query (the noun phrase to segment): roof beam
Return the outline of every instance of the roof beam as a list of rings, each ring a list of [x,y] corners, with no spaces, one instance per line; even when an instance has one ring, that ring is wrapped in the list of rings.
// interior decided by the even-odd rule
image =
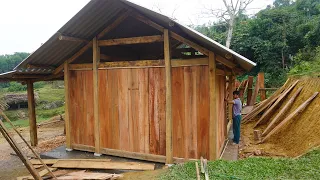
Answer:
[[[128,14],[132,11],[127,11],[118,18],[110,25],[106,27],[103,31],[98,34],[97,37],[98,39],[103,37],[105,34],[109,32],[116,27],[124,20],[130,15]],[[70,58],[67,60],[66,60],[68,64],[72,63],[73,61],[81,55],[88,49],[92,47],[92,41],[91,41],[88,43],[75,54]],[[52,72],[54,73],[52,74],[57,74],[63,70],[64,66],[64,64],[62,64]]]
[[[68,65],[69,64],[79,57],[80,56],[87,50],[92,47],[92,42],[91,40],[88,44],[83,47],[76,53],[70,58],[67,61]],[[64,66],[64,64],[62,64],[52,72],[54,73],[52,74],[57,74],[63,70]]]
[[[209,55],[209,50],[201,46],[200,46],[193,42],[171,31],[170,33],[171,37],[193,48],[203,54],[207,56]],[[138,20],[162,32],[164,31],[164,27],[161,26],[157,24],[149,19],[138,13],[132,13],[132,16]],[[216,60],[231,69],[235,68],[237,65],[229,60],[226,59],[218,55],[216,58]]]
[[[129,15],[131,11],[129,10],[127,11],[118,17],[112,24],[108,26],[101,32],[97,35],[97,39],[100,39],[106,34],[112,30],[124,21]]]
[[[84,42],[88,43],[89,41],[84,39],[73,37],[68,36],[60,35],[58,39],[61,41],[67,41],[80,42]]]
[[[122,45],[135,44],[152,43],[156,42],[160,42],[164,40],[162,35],[156,35],[154,36],[144,36],[140,37],[122,38],[118,39],[100,40],[98,41],[98,45],[101,46],[109,46]]]
[[[229,60],[226,59],[219,55],[216,57],[216,60],[226,66],[231,69],[234,69],[237,65]]]

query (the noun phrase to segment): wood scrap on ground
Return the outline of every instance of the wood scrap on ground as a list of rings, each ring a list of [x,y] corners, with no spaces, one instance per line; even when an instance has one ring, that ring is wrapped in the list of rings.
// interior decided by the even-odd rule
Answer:
[[[286,91],[282,93],[274,104],[269,108],[267,110],[258,121],[255,125],[256,128],[257,126],[265,123],[276,109],[280,106],[284,99],[291,91],[297,84],[299,81],[298,79],[296,82],[289,87]]]
[[[264,136],[268,134],[277,123],[281,121],[281,119],[285,116],[286,112],[290,109],[293,104],[293,103],[300,93],[303,87],[300,87],[296,92],[286,104],[280,111],[276,116],[269,124],[262,134],[262,136]]]
[[[306,101],[302,104],[292,113],[286,118],[277,126],[268,134],[265,137],[261,142],[262,143],[264,142],[270,137],[274,134],[276,133],[285,125],[291,120],[293,119],[304,111],[306,108],[319,93],[320,92],[317,92],[315,93]]]
[[[42,160],[45,164],[49,164],[48,165],[57,163],[59,161],[87,161],[102,162],[109,162],[112,160],[110,159],[42,159]],[[39,161],[41,160],[35,159],[31,159],[30,162],[34,165],[38,165],[43,164]]]
[[[248,114],[243,118],[242,123],[246,123],[250,121],[250,120],[254,118],[270,106],[280,97],[282,92],[285,91],[286,87],[286,84],[289,83],[289,78],[284,85],[280,88],[272,95],[267,99],[261,103],[258,107],[255,108]]]
[[[17,178],[17,180],[33,180],[34,179],[33,176],[29,175],[30,176],[22,176]],[[50,172],[46,169],[45,169],[41,171],[40,170],[39,174],[41,177],[44,176]],[[48,169],[52,172],[58,169],[56,168],[50,168]]]
[[[102,180],[109,179],[116,179],[122,177],[122,175],[106,173],[99,173],[85,172],[85,170],[83,171],[73,172],[57,178],[60,179],[66,179],[64,180],[71,179],[83,180],[88,179],[104,179]]]
[[[128,170],[154,170],[155,164],[140,163],[134,162],[103,162],[85,161],[70,160],[66,161],[59,161],[56,163],[52,165],[52,167],[59,168],[63,168],[82,169],[109,169]]]
[[[200,175],[199,171],[198,162],[195,162],[196,172],[197,180],[200,180]]]

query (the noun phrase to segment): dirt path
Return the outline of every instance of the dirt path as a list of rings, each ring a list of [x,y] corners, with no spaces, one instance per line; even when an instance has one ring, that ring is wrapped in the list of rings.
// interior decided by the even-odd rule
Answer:
[[[16,179],[16,177],[28,174],[27,170],[21,161],[18,157],[9,153],[15,153],[11,148],[2,135],[0,135],[0,179],[4,179],[8,180],[12,179]],[[38,153],[43,152],[50,151],[50,150],[59,146],[63,144],[66,138],[63,136],[64,124],[63,122],[59,122],[53,124],[42,126],[38,128],[38,135],[39,145],[35,149]],[[11,130],[10,134],[14,135],[14,138],[23,150],[25,154],[31,155],[32,154],[28,151],[23,142],[18,135]],[[18,128],[23,137],[29,142],[29,128]]]

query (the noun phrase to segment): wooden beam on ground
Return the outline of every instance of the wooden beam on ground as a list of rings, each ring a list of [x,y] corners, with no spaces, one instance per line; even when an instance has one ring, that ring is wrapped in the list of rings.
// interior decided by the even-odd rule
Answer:
[[[270,117],[275,110],[280,106],[284,99],[291,91],[296,85],[299,81],[298,79],[293,85],[290,85],[292,86],[280,95],[280,96],[274,104],[269,108],[268,109],[262,116],[255,125],[255,127],[256,127],[261,124],[263,124],[268,121]]]
[[[245,123],[249,121],[255,117],[270,106],[279,98],[281,94],[286,88],[287,83],[289,83],[289,79],[288,79],[285,84],[267,99],[265,101],[261,102],[261,104],[250,112],[250,113],[243,117],[242,123]]]
[[[137,61],[129,61],[109,62],[101,62],[99,65],[99,69],[107,69],[126,68],[139,68],[160,67],[165,67],[165,61],[163,60],[139,60]],[[188,60],[180,59],[172,59],[171,62],[171,66],[174,67],[196,66],[201,65],[208,65],[208,58],[198,58],[194,59],[186,59]],[[70,70],[92,70],[93,65],[91,64],[70,64],[69,66]],[[221,71],[220,69],[219,73],[224,74],[226,74]]]
[[[62,35],[61,35],[57,38],[61,41],[65,41],[80,42],[84,42],[88,43],[89,41],[88,40],[79,38],[73,37]]]
[[[259,80],[261,79],[257,78],[256,81],[256,83],[254,91],[251,99],[250,106],[253,106],[255,104],[259,91],[259,83],[260,85]]]
[[[274,134],[280,131],[280,129],[284,127],[288,122],[292,120],[304,111],[306,108],[313,100],[313,99],[320,93],[316,92],[306,101],[302,104],[292,113],[288,116],[278,125],[269,133],[265,136],[261,142],[262,143],[264,142]]]
[[[59,161],[56,163],[52,165],[52,167],[57,168],[62,168],[81,169],[107,169],[126,170],[154,170],[155,166],[155,164],[146,163],[136,162],[104,162],[84,161],[75,161],[69,160],[71,161]]]
[[[118,26],[128,17],[131,11],[129,11],[131,10],[127,11],[122,14],[114,21],[113,22],[112,24],[108,26],[101,32],[97,35],[97,39],[101,39],[101,38],[112,30],[116,28]]]
[[[163,36],[159,35],[155,35],[153,36],[146,36],[138,37],[122,38],[116,39],[100,40],[98,41],[98,45],[101,46],[112,46],[121,45],[138,44],[149,43],[162,42],[163,40]]]
[[[214,53],[210,51],[209,56],[209,105],[210,109],[209,110],[209,154],[210,160],[217,160],[219,157],[219,146],[218,148],[219,141],[218,134],[219,130],[218,125],[218,115],[217,108],[218,102],[217,95],[218,97],[216,74],[216,58]]]
[[[98,84],[99,80],[98,73],[98,68],[100,61],[100,47],[99,49],[97,38],[94,38],[93,41],[93,87],[94,97],[93,101],[94,105],[94,131],[95,153],[97,156],[101,155],[100,148],[100,131],[99,112],[99,89]]]
[[[102,162],[109,162],[112,160],[110,159],[42,159],[42,161],[46,164],[51,165],[57,163],[59,161],[71,161],[69,160],[74,161],[87,161]],[[31,159],[30,162],[34,165],[41,165],[43,164],[39,161],[41,160],[35,159]]]
[[[37,146],[38,143],[37,132],[36,120],[35,107],[34,93],[33,82],[31,81],[27,81],[27,87],[28,105],[28,109],[29,123],[30,137],[30,141],[32,146]]]
[[[84,53],[86,51],[90,48],[92,47],[92,42],[91,40],[88,44],[83,47],[76,53],[70,58],[69,59],[64,62],[67,62],[69,64],[71,63]],[[52,72],[54,73],[52,74],[57,74],[61,72],[63,70],[64,66],[64,64],[62,64]]]
[[[165,75],[166,79],[165,84],[166,82],[166,164],[173,164],[173,158],[172,139],[172,81],[171,76],[172,78],[171,68],[172,70],[171,63],[170,43],[169,31],[166,28],[164,31],[164,50],[165,66],[165,70],[166,74]]]
[[[65,98],[65,121],[66,139],[66,148],[70,150],[72,149],[71,142],[71,130],[70,117],[69,112],[70,106],[69,83],[70,77],[70,73],[68,65],[68,62],[65,62],[64,65],[64,80]]]
[[[266,136],[272,129],[276,124],[277,123],[281,121],[281,120],[289,110],[300,93],[303,87],[300,87],[296,92],[290,99],[286,104],[280,111],[267,127],[262,134],[262,136]]]
[[[266,90],[264,89],[265,87],[265,79],[264,74],[265,73],[262,72],[258,73],[258,77],[257,77],[259,80],[258,79],[259,83],[260,99],[262,101],[266,99]]]
[[[253,79],[254,77],[253,76],[249,76],[248,79],[248,87],[247,100],[247,104],[248,106],[252,106],[251,102],[252,96],[252,91],[253,93],[252,89],[253,83]]]

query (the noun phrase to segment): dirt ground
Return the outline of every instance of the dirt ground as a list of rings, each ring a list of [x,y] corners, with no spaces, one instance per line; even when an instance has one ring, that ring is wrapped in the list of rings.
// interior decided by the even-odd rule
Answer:
[[[281,105],[277,109],[269,120],[267,124],[260,125],[254,129],[254,124],[259,119],[257,118],[253,120],[255,121],[247,124],[242,124],[242,129],[241,127],[243,144],[240,153],[240,157],[243,158],[254,155],[259,156],[270,156],[293,157],[300,156],[315,148],[320,146],[320,123],[319,119],[320,113],[320,96],[316,97],[305,110],[283,127],[282,127],[280,131],[270,137],[267,141],[262,144],[256,144],[253,135],[253,130],[260,130],[263,132],[267,126],[285,105],[297,90],[301,87],[303,88],[301,92],[288,111],[286,112],[285,117],[286,117],[293,112],[313,94],[320,91],[320,78],[316,77],[301,77],[299,78],[292,78],[286,86],[290,85],[298,79],[298,83],[285,99]]]
[[[13,179],[20,176],[28,175],[29,173],[26,168],[21,161],[15,154],[15,153],[11,148],[2,135],[0,135],[0,179],[8,180]],[[60,146],[64,144],[65,140],[65,136],[63,135],[64,127],[64,122],[58,122],[53,124],[45,125],[38,127],[38,136],[39,144],[35,150],[39,153],[45,152]],[[10,134],[12,135],[16,141],[20,146],[26,155],[33,157],[31,153],[23,142],[17,134],[12,130],[10,130]],[[18,128],[23,137],[29,142],[29,128]],[[55,121],[55,118],[51,119]]]

